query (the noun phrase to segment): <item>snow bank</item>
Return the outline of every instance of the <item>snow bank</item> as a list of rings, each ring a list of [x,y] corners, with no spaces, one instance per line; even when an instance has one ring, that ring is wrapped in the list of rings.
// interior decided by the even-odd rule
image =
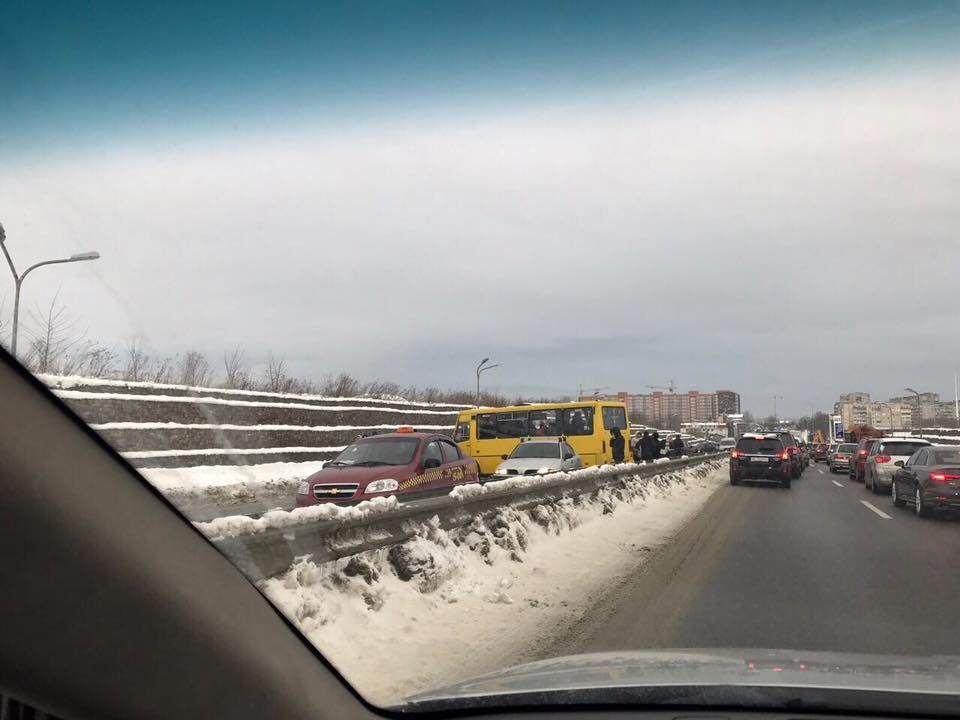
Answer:
[[[354,431],[393,430],[397,428],[397,424],[386,424],[355,426],[346,425],[330,426],[320,426],[277,424],[264,424],[258,425],[236,424],[181,423],[175,422],[107,422],[90,424],[93,430],[191,430],[236,431],[262,431],[331,432]],[[429,425],[417,424],[416,429],[421,430],[451,430],[454,426],[448,425]]]
[[[170,402],[249,407],[263,407],[310,410],[328,412],[368,411],[370,412],[429,415],[456,415],[459,410],[428,410],[417,407],[401,408],[361,406],[345,405],[347,406],[309,404],[305,403],[237,400],[210,396],[178,395],[163,395],[83,391],[64,389],[53,387],[53,392],[63,400],[117,400],[124,401],[170,403]]]
[[[326,565],[299,559],[287,573],[262,583],[266,594],[371,702],[392,705],[407,695],[540,657],[538,651],[576,625],[597,599],[612,591],[641,565],[654,547],[665,542],[695,513],[715,490],[727,482],[725,463],[717,461],[651,478],[618,482],[593,494],[519,511],[508,507],[476,519],[467,527],[445,532],[434,523],[422,524],[414,540]]]
[[[325,447],[280,447],[258,448],[213,448],[131,451],[121,452],[123,456],[130,459],[145,459],[154,458],[223,455],[254,455],[312,453],[325,452],[329,453],[342,451],[347,446],[327,446]]]
[[[217,540],[252,534],[261,533],[269,529],[282,529],[315,522],[335,520],[346,521],[359,520],[375,514],[389,512],[399,506],[395,496],[373,498],[352,506],[338,506],[331,503],[295,509],[291,511],[271,510],[256,519],[243,515],[220,517],[208,522],[193,523],[210,539]]]
[[[473,406],[448,403],[433,403],[413,401],[397,396],[391,396],[384,398],[329,396],[310,394],[280,393],[276,392],[206,387],[136,381],[129,381],[77,376],[61,376],[41,373],[36,376],[49,387],[68,390],[77,386],[95,386],[125,388],[162,389],[198,393],[214,391],[225,395],[270,397],[297,400],[305,400],[331,402],[358,401],[417,407],[443,407],[461,409]]]
[[[312,461],[299,463],[283,462],[252,465],[228,465],[175,468],[143,468],[138,471],[153,485],[165,494],[178,494],[197,493],[214,488],[243,488],[249,490],[259,486],[266,486],[276,484],[290,485],[295,489],[297,483],[323,468],[326,461]]]

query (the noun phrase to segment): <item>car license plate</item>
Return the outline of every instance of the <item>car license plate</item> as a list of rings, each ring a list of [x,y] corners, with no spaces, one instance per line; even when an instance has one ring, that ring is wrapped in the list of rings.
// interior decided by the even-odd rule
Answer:
[[[752,457],[750,462],[757,463],[762,463],[766,464],[768,461],[768,459],[763,457]]]

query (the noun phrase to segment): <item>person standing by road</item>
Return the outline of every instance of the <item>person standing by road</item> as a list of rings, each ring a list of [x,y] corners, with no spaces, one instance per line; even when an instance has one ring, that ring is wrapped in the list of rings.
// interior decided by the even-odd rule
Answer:
[[[643,462],[648,463],[652,462],[654,457],[653,446],[653,438],[648,430],[644,430],[639,443],[640,449],[640,457]]]
[[[653,431],[651,438],[651,460],[655,461],[660,458],[662,447],[658,431]]]
[[[670,443],[670,447],[671,453],[675,458],[679,458],[683,455],[684,445],[683,441],[679,435],[676,435]]]
[[[625,457],[625,441],[621,433],[619,428],[614,427],[611,431],[611,439],[610,444],[614,463],[618,464],[623,462]]]

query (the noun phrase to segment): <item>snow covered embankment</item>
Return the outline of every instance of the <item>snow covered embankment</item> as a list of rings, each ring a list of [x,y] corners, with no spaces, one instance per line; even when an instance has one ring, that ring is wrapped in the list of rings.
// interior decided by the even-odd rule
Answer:
[[[413,541],[320,566],[302,558],[285,575],[264,582],[263,589],[365,696],[378,703],[393,704],[409,694],[536,658],[537,650],[572,627],[594,602],[642,564],[652,548],[667,541],[727,479],[724,461],[716,461],[695,467],[603,488],[596,493],[520,511],[507,507],[456,530],[444,531],[434,523],[423,524]]]

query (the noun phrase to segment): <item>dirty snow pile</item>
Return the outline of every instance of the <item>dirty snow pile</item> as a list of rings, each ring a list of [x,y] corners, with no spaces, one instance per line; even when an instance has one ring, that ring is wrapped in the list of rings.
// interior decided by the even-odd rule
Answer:
[[[253,465],[225,465],[172,468],[142,468],[138,471],[153,485],[166,495],[204,495],[213,498],[249,498],[273,491],[292,497],[299,482],[323,468],[325,461],[310,461],[301,463],[289,462],[266,463]]]
[[[290,511],[280,510],[270,510],[257,519],[242,515],[219,517],[207,522],[194,523],[210,540],[218,540],[245,535],[258,534],[270,529],[291,528],[306,524],[325,521],[346,521],[361,520],[371,515],[389,512],[397,508],[398,502],[395,496],[373,498],[351,506],[340,506],[330,503],[297,508]]]
[[[392,704],[415,692],[465,679],[498,668],[539,658],[536,652],[577,623],[597,599],[610,592],[641,565],[654,547],[667,541],[727,479],[723,462],[715,461],[653,477],[615,480],[591,494],[519,511],[509,507],[475,518],[468,526],[445,532],[435,521],[420,526],[416,536],[406,543],[322,565],[301,557],[286,574],[263,582],[263,590],[367,697],[376,703]]]

